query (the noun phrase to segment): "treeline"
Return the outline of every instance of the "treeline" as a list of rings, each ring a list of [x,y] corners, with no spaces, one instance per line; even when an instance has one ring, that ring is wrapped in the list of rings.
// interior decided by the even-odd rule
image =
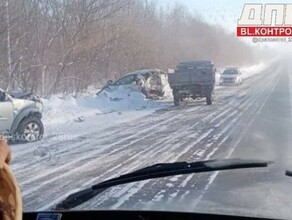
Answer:
[[[159,68],[165,70],[169,68],[174,68],[177,62],[188,59],[212,59],[218,66],[229,65],[239,65],[251,62],[254,54],[252,49],[232,35],[224,32],[223,28],[212,26],[200,20],[199,16],[193,14],[183,5],[179,4],[166,8],[161,6],[158,2],[149,0],[2,0],[0,4],[0,87],[9,90],[23,90],[36,92],[43,95],[48,95],[56,93],[79,93],[94,83],[103,83],[107,80],[117,77],[127,72],[143,68]]]

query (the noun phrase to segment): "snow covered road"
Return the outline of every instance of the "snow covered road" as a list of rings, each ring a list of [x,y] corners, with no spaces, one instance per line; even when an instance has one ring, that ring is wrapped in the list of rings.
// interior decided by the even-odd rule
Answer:
[[[156,163],[183,161],[189,162],[208,159],[233,157],[233,153],[237,151],[243,138],[249,131],[273,91],[279,82],[282,69],[277,64],[262,70],[260,74],[250,74],[243,85],[239,86],[217,87],[214,105],[206,106],[204,101],[191,101],[180,107],[175,107],[169,104],[153,113],[114,124],[95,129],[91,122],[90,129],[85,131],[82,126],[81,134],[72,140],[54,140],[52,136],[43,141],[30,144],[12,146],[14,158],[12,166],[21,185],[26,211],[48,209],[71,193],[95,183]],[[97,198],[77,208],[80,209],[165,209],[190,211],[196,209],[217,180],[221,173],[216,173],[179,176],[170,178],[158,179],[125,185],[113,188],[105,192]],[[254,154],[256,160],[258,155]]]

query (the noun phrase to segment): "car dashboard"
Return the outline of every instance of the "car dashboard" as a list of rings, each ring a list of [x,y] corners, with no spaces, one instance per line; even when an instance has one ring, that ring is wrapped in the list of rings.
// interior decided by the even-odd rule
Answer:
[[[223,219],[230,220],[244,220],[255,219],[264,220],[264,218],[258,218],[239,216],[223,215],[211,214],[195,213],[173,212],[151,211],[66,211],[62,212],[45,212],[37,213],[39,212],[24,213],[23,220],[80,220],[112,220],[116,219],[139,220],[192,220],[196,219],[211,220]]]

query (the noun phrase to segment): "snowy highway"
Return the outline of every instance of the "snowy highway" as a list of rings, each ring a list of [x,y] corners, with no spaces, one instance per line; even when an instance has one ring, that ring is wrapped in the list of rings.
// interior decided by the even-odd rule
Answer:
[[[172,210],[192,211],[197,210],[220,212],[225,202],[220,200],[225,196],[235,197],[229,200],[229,208],[233,206],[239,207],[244,214],[245,207],[258,204],[264,198],[278,190],[279,200],[292,205],[285,194],[292,185],[292,180],[284,176],[283,170],[285,165],[289,170],[289,157],[291,138],[291,121],[290,90],[292,86],[289,76],[291,72],[285,65],[281,66],[272,64],[263,69],[260,73],[246,77],[245,84],[238,86],[217,86],[214,104],[210,106],[205,105],[205,100],[197,101],[186,101],[178,108],[169,103],[153,112],[127,121],[121,121],[118,126],[109,124],[103,127],[90,123],[88,131],[83,129],[79,136],[73,140],[52,140],[48,139],[35,143],[11,146],[13,153],[12,167],[20,184],[23,194],[25,210],[46,210],[63,199],[69,194],[98,182],[156,163],[183,161],[191,162],[201,160],[230,158],[261,159],[273,160],[276,164],[270,169],[263,169],[188,175],[146,181],[115,187],[108,190],[96,198],[77,208],[82,209],[163,209],[170,206]],[[269,175],[278,176],[288,184],[278,189],[277,181],[269,182]],[[254,182],[267,181],[265,192],[259,193]],[[272,208],[272,202],[261,203],[260,210],[266,210]],[[252,185],[237,189],[237,185],[241,184],[243,179]],[[273,123],[276,116],[284,123],[276,127]],[[285,210],[286,215],[290,210]],[[213,190],[217,192],[215,196]]]

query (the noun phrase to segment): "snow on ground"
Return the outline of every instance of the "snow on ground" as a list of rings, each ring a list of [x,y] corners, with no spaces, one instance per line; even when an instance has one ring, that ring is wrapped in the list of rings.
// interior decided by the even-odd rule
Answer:
[[[71,192],[87,187],[95,183],[159,162],[192,161],[207,159],[222,158],[231,151],[233,145],[229,141],[237,138],[232,135],[240,128],[241,117],[247,120],[258,111],[257,104],[264,100],[274,81],[274,76],[260,78],[255,77],[242,85],[230,87],[222,87],[217,91],[216,102],[214,106],[207,106],[204,101],[190,102],[187,106],[180,109],[170,108],[165,111],[159,111],[155,114],[136,120],[137,117],[142,117],[168,105],[173,105],[171,101],[158,101],[146,100],[144,96],[134,91],[120,88],[112,93],[107,93],[97,97],[90,95],[86,97],[61,99],[56,96],[45,102],[44,122],[47,133],[56,132],[78,135],[78,141],[46,140],[29,144],[12,146],[14,157],[12,161],[12,166],[20,183],[24,200],[25,210],[46,210],[58,202]],[[142,202],[167,200],[171,194],[173,201],[183,201],[189,197],[196,198],[201,198],[201,193],[194,189],[194,181],[200,179],[195,187],[203,189],[210,181],[210,176],[177,176],[165,181],[166,185],[162,182],[148,181],[116,187],[79,208],[83,209],[110,208],[121,209],[127,207],[133,208],[133,204],[138,203],[137,198]],[[124,121],[130,122],[121,126],[117,124]],[[258,87],[258,82],[262,82],[264,86]],[[108,126],[113,128],[103,129]],[[27,175],[34,172],[33,176]],[[76,121],[79,116],[80,122]]]
[[[115,91],[109,92],[105,91],[97,96],[93,94],[97,91],[92,89],[81,97],[77,98],[73,98],[72,96],[68,96],[64,97],[56,95],[48,99],[43,100],[44,106],[43,120],[47,133],[56,132],[72,132],[77,130],[73,129],[77,127],[79,128],[93,126],[97,129],[101,129],[113,124],[114,123],[120,123],[135,119],[149,114],[158,109],[163,108],[172,104],[172,93],[169,86],[166,87],[166,100],[155,101],[153,100],[147,100],[141,92],[133,90],[130,88],[120,86]],[[248,78],[263,71],[267,67],[262,63],[255,65],[241,68],[244,78]],[[220,74],[216,73],[216,84],[219,84]]]
[[[93,95],[85,96],[78,98],[74,98],[71,96],[64,97],[58,96],[54,96],[47,100],[43,100],[44,105],[43,122],[47,133],[56,133],[60,132],[65,133],[75,133],[76,129],[80,131],[87,127],[87,128],[102,129],[114,124],[129,121],[147,115],[160,108],[163,108],[171,103],[167,100],[154,101],[152,100],[147,100],[141,92],[131,90],[130,88],[119,87],[114,92],[103,92],[97,96]]]
[[[255,65],[242,67],[240,68],[243,75],[243,79],[244,77],[245,79],[257,74],[262,73],[267,67],[268,66],[264,63],[260,63]]]

